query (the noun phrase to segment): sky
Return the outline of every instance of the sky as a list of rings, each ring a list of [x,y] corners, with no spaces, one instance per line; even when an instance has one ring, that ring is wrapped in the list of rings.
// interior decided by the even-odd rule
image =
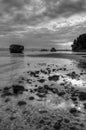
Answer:
[[[72,45],[74,39],[76,38],[81,34],[86,33],[86,0],[0,0],[0,48],[3,47],[8,48],[10,44],[21,44],[25,46],[27,48],[46,48],[55,47],[58,49],[71,49],[71,43]]]

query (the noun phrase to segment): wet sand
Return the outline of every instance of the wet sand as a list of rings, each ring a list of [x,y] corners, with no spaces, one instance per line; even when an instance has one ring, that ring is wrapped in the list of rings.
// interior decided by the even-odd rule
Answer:
[[[16,77],[14,82],[10,85],[4,86],[4,88],[1,88],[0,91],[0,130],[86,130],[86,80],[85,82],[86,76],[86,71],[84,67],[77,69],[73,66],[76,66],[76,60],[75,56],[71,57],[71,59],[69,55],[60,57],[59,58],[67,58],[71,60],[66,61],[66,59],[61,59],[59,64],[58,62],[57,64],[58,57],[57,59],[58,56],[53,56],[49,55],[45,56],[40,55],[40,56],[35,55],[35,57],[31,57],[31,58],[35,58],[35,63],[33,59],[28,59],[27,64],[27,69],[22,72],[18,77]],[[78,60],[84,60],[81,58],[76,56]],[[79,64],[79,68],[80,66],[82,64]]]

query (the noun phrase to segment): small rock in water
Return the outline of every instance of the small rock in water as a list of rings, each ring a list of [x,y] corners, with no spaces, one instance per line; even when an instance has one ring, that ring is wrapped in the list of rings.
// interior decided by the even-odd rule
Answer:
[[[84,109],[86,109],[86,103],[82,104],[84,105]]]
[[[79,75],[74,72],[76,71],[73,72],[66,75],[70,77],[73,79],[79,78],[80,76]]]
[[[54,76],[49,76],[48,79],[52,81],[56,81],[59,80],[59,75],[52,75]]]
[[[16,119],[16,117],[10,117],[11,122],[12,121]]]
[[[24,86],[20,85],[14,85],[12,86],[13,90],[13,93],[16,95],[24,92],[22,91],[26,91],[25,90]]]
[[[70,126],[70,130],[80,130],[75,126]]]
[[[76,108],[72,108],[71,107],[70,112],[73,116],[78,116],[78,115],[80,111],[79,112]]]
[[[69,123],[71,121],[67,118],[64,118],[64,123]]]
[[[61,128],[62,119],[58,120],[54,125],[54,129],[56,130],[60,130]]]
[[[44,79],[37,80],[41,83],[44,83],[45,81],[45,79]]]
[[[32,96],[28,98],[30,99],[28,100],[34,100],[34,97]]]
[[[79,97],[80,101],[85,101],[86,99],[86,92],[79,92]]]
[[[6,99],[5,101],[6,103],[10,101],[10,99]]]
[[[24,101],[19,101],[18,104],[20,106],[26,105],[26,102]]]
[[[9,87],[5,87],[3,90],[2,98],[3,97],[8,96],[12,96],[13,95],[12,92],[11,92]]]
[[[41,98],[42,98],[46,97],[46,94],[44,93],[37,93],[36,95]]]

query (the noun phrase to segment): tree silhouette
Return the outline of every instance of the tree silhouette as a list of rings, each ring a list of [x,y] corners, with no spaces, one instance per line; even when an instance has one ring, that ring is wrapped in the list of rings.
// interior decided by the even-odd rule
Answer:
[[[74,40],[72,47],[71,45],[73,51],[77,51],[84,50],[86,49],[86,34],[84,34],[80,35],[77,39]]]

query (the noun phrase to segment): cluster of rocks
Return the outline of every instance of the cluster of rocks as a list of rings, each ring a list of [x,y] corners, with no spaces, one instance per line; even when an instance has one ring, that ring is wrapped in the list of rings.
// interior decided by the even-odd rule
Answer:
[[[19,85],[13,85],[10,87],[5,87],[2,91],[2,97],[9,96],[17,95],[21,94],[25,91],[29,91],[23,87],[25,86]]]
[[[81,76],[75,73],[77,72],[73,71],[72,73],[68,73],[67,76],[71,77],[73,79],[79,79],[80,77]]]
[[[64,110],[64,115],[62,115],[63,113],[60,109],[60,114],[57,115],[53,116],[55,115],[50,114],[48,110],[46,109],[40,109],[42,110],[37,109],[36,114],[37,114],[35,117],[35,110],[34,113],[32,108],[31,111],[27,110],[22,112],[23,116],[28,124],[36,126],[36,129],[51,130],[49,129],[58,130],[64,129],[73,130],[73,129],[76,130],[78,129],[78,127],[83,130],[84,124],[85,123],[80,122],[79,116],[82,114],[82,109],[78,110],[79,102],[83,102],[83,109],[86,110],[86,93],[84,90],[82,91],[75,87],[69,82],[65,79],[64,75],[59,74],[58,71],[64,71],[68,70],[64,67],[59,67],[59,69],[56,65],[56,68],[52,66],[47,65],[46,69],[41,67],[40,70],[31,70],[25,73],[26,75],[27,73],[27,78],[24,76],[19,77],[19,79],[18,84],[13,84],[12,86],[6,87],[1,90],[2,94],[2,98],[5,98],[5,103],[7,103],[10,101],[10,97],[17,97],[17,98],[24,94],[24,92],[27,93],[28,97],[28,100],[20,99],[18,100],[16,104],[18,107],[20,109],[27,106],[29,99],[29,102],[33,103],[35,102],[36,104],[44,101],[44,99],[47,99],[47,95],[52,94],[50,95],[54,95],[60,98],[65,100],[67,102],[68,100],[72,101],[75,106],[76,107],[70,107],[67,112],[66,114]],[[73,72],[66,74],[66,76],[72,79],[80,80],[79,79],[80,77],[81,76],[74,71]],[[11,118],[10,116],[10,120],[13,121],[16,119],[13,115]],[[75,124],[76,118],[77,116],[79,120],[78,121],[76,126]],[[24,86],[24,82],[25,83],[29,84],[27,88]],[[42,64],[42,66],[46,66],[45,64]],[[33,112],[33,117],[31,117],[32,115]],[[60,79],[62,80],[60,83]],[[60,119],[59,116],[59,115],[60,115]],[[71,115],[71,120],[70,118]],[[58,111],[57,113],[59,113]],[[29,112],[29,116],[28,114]]]

